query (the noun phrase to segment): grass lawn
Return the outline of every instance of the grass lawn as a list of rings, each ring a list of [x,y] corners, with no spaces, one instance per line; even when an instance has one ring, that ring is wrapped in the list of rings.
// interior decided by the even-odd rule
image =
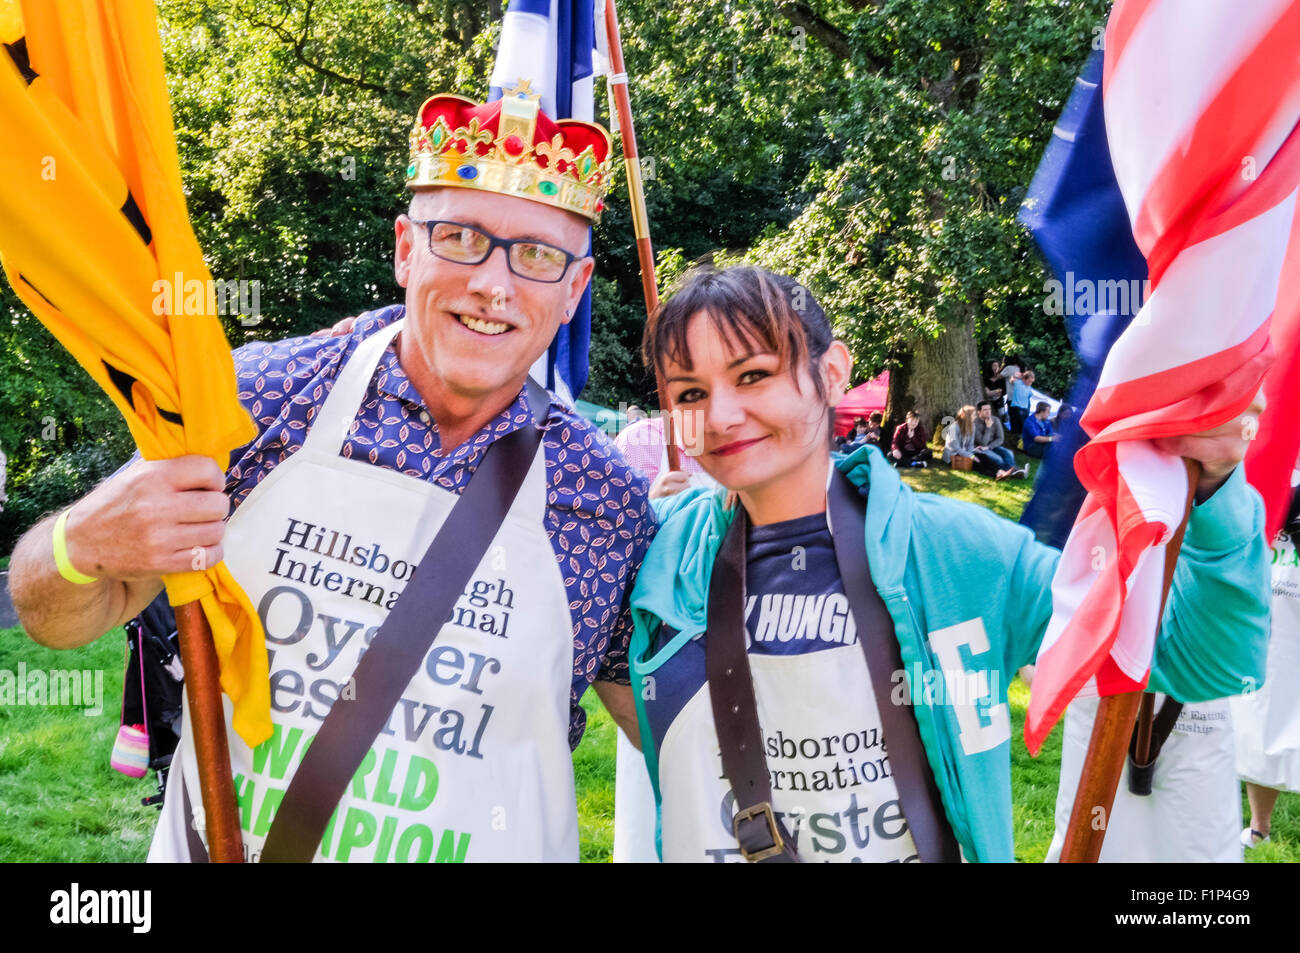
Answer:
[[[117,728],[123,671],[124,637],[120,629],[82,649],[59,653],[36,646],[17,628],[0,631],[0,670],[16,671],[21,662],[31,669],[86,669],[103,672],[103,711],[94,717],[70,708],[0,706],[0,861],[141,861],[145,858],[158,810],[140,805],[140,799],[154,793],[153,777],[136,782],[110,769],[109,758]],[[1042,861],[1051,842],[1062,728],[1054,730],[1038,759],[1030,758],[1021,740],[1029,689],[1018,679],[1011,685],[1013,814],[1017,861]],[[615,748],[616,729],[591,691],[582,702],[589,716],[587,732],[574,757],[583,861],[606,862],[612,855]],[[972,501],[1011,519],[1017,518],[1033,491],[1029,481],[994,482],[977,474],[956,472],[938,463],[929,469],[903,470],[903,479],[915,489]],[[1247,853],[1250,862],[1300,862],[1300,795],[1283,794],[1274,815],[1273,841]]]
[[[136,781],[110,769],[109,758],[118,728],[126,636],[120,628],[80,650],[58,652],[35,645],[18,628],[0,630],[0,669],[16,672],[21,662],[29,669],[102,671],[103,703],[99,715],[88,715],[83,709],[0,705],[0,861],[143,861],[157,817],[157,809],[140,806],[140,800],[156,790],[152,777]]]

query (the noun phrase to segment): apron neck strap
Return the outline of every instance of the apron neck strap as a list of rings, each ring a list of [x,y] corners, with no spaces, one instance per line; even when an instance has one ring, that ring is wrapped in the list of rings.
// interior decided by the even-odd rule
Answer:
[[[301,452],[312,452],[330,456],[338,455],[383,354],[404,325],[405,319],[394,322],[363,340],[339,371],[335,381],[306,436]]]
[[[707,604],[706,673],[723,771],[735,795],[733,830],[743,858],[749,862],[792,863],[800,861],[795,845],[779,814],[773,810],[771,782],[763,749],[763,737],[757,715],[757,703],[747,653],[747,640],[744,623],[748,517],[743,507],[737,502],[735,516],[724,537],[711,572]]]

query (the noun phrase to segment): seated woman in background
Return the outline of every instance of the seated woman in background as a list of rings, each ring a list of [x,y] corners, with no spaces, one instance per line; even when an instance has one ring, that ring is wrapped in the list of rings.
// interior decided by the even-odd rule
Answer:
[[[722,485],[655,499],[661,526],[640,571],[632,599],[631,694],[638,708],[640,738],[660,812],[661,856],[667,861],[1011,861],[1013,857],[1008,686],[1018,667],[1033,660],[1051,614],[1051,582],[1060,552],[1035,541],[1030,531],[973,504],[911,491],[874,445],[845,456],[829,452],[834,407],[850,377],[851,359],[810,294],[791,279],[752,268],[694,271],[647,323],[643,355],[664,381],[672,406],[699,414],[702,467]],[[1237,423],[1167,449],[1198,456],[1204,468],[1155,658],[1150,685],[1192,699],[1241,691],[1242,676],[1259,677],[1267,631],[1268,569],[1260,503],[1237,468],[1247,445]],[[972,691],[931,691],[936,686],[977,686]]]
[[[1001,420],[994,415],[991,401],[980,401],[974,423],[974,435],[975,453],[977,460],[984,464],[985,472],[990,472],[999,480],[1014,476],[1023,478],[1027,476],[1027,472],[1016,467],[1014,455],[1010,448],[1005,446],[1005,431]]]
[[[1025,470],[1016,468],[1013,455],[1008,451],[1003,451],[1010,460],[1009,465],[1004,465],[1003,457],[998,453],[1000,446],[991,451],[980,439],[989,440],[990,421],[976,415],[975,406],[967,405],[962,408],[944,433],[945,441],[942,458],[958,470],[973,470],[987,476],[1000,480],[1013,476],[1025,477]],[[991,423],[996,425],[1000,444],[1002,431],[1000,422],[992,418]],[[981,416],[990,406],[989,401],[983,401],[981,405]]]
[[[973,422],[975,415],[974,405],[965,405],[958,412],[956,416],[944,431],[945,444],[942,453],[942,462],[949,463],[954,469],[969,470],[974,468],[975,458],[975,443]]]

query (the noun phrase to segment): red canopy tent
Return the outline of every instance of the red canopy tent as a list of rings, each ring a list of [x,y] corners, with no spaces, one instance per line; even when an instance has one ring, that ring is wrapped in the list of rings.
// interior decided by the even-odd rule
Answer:
[[[872,411],[884,411],[887,402],[889,383],[889,372],[885,371],[876,378],[848,391],[835,409],[835,435],[846,435],[853,428],[853,422],[856,417],[868,418]]]

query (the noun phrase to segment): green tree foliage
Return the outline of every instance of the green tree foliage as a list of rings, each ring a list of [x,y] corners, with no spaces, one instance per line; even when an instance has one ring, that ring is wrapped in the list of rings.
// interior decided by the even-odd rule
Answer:
[[[1039,386],[1063,394],[1075,365],[1059,321],[1043,315],[1043,273],[1015,217],[1051,130],[1110,5],[1103,0],[1071,4],[1004,0],[975,4],[960,0],[887,0],[879,3],[824,4],[824,30],[838,23],[847,52],[837,84],[846,88],[847,107],[822,113],[832,138],[844,149],[837,163],[815,166],[803,186],[812,199],[786,229],[772,229],[749,254],[753,260],[803,278],[819,297],[853,352],[863,379],[889,366],[917,372],[907,361],[946,334],[974,336],[984,360],[1019,350],[1039,372]],[[962,367],[940,367],[942,374],[956,375]],[[958,381],[957,395],[974,391]]]
[[[435,90],[478,96],[492,59],[490,12],[500,4],[445,2],[400,3],[348,0],[211,2],[207,0],[163,0],[164,50],[191,217],[215,277],[260,281],[261,323],[252,328],[230,322],[231,342],[304,333],[366,309],[400,299],[391,268],[393,218],[406,202],[403,175],[407,160],[407,136],[418,105]]]
[[[45,514],[64,505],[87,490],[129,456],[132,444],[119,413],[86,374],[24,307],[6,282],[0,282],[0,411],[0,448],[7,456],[6,490],[9,498],[0,514],[0,556],[8,553],[21,533]]]

